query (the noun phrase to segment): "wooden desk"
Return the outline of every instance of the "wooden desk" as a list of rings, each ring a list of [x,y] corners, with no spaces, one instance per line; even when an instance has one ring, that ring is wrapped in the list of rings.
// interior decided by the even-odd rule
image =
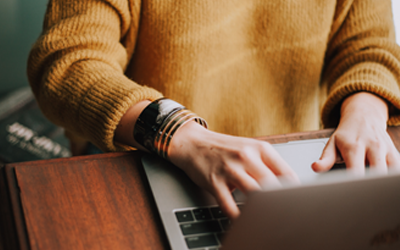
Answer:
[[[168,241],[165,234],[141,164],[140,158],[144,154],[138,151],[128,153],[112,153],[88,156],[10,164],[0,167],[0,239],[3,243],[5,249],[69,249],[169,249]],[[322,130],[320,131],[263,137],[261,139],[274,143],[278,143],[290,140],[330,137],[332,130]],[[387,129],[400,150],[400,127]]]

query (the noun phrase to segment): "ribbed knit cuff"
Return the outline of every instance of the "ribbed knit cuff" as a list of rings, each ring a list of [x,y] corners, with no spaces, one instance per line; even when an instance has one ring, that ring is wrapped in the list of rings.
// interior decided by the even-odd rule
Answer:
[[[362,91],[365,91],[376,94],[385,100],[391,105],[390,109],[391,111],[388,123],[388,125],[400,125],[400,93],[399,84],[393,74],[385,67],[380,64],[371,62],[363,62],[353,67],[340,77],[330,88],[328,97],[322,109],[322,121],[325,127],[334,127],[338,124],[340,116],[340,108],[341,104],[345,98],[354,93]]]
[[[133,82],[123,75],[114,75],[110,78],[105,77],[90,88],[83,101],[85,104],[85,108],[81,109],[79,115],[80,126],[86,137],[99,148],[104,151],[124,151],[132,148],[117,144],[113,141],[115,130],[120,120],[130,106],[138,102],[146,99],[151,100],[157,99],[162,97],[161,93],[151,88],[141,86]]]

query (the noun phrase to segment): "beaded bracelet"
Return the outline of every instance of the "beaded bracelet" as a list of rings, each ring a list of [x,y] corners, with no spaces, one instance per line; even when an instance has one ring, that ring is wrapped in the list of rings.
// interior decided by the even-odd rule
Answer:
[[[201,118],[178,103],[169,99],[163,98],[154,101],[146,107],[140,115],[134,127],[133,135],[136,141],[150,151],[155,153],[168,160],[168,153],[169,145],[173,136],[178,129],[186,123],[193,120],[207,129],[207,124],[205,120]]]

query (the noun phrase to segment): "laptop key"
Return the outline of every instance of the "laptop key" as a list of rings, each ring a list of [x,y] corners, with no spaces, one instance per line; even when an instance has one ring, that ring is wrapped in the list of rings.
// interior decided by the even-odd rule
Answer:
[[[199,209],[194,209],[193,212],[196,219],[197,220],[208,220],[212,219],[211,214],[208,208],[201,208]]]
[[[185,222],[194,221],[193,215],[192,214],[190,210],[186,210],[188,211],[183,211],[175,212],[176,217],[179,223],[180,222]]]
[[[181,224],[180,227],[183,234],[183,235],[187,235],[205,233],[212,233],[221,232],[222,230],[218,222],[216,221],[205,221],[203,222],[189,223]]]
[[[226,215],[224,215],[221,209],[219,208],[221,207],[213,207],[211,208],[210,209],[210,210],[212,214],[215,219],[226,218]]]
[[[201,235],[203,236],[186,237],[185,240],[187,245],[189,249],[204,247],[213,246],[218,246],[218,243],[214,235]]]

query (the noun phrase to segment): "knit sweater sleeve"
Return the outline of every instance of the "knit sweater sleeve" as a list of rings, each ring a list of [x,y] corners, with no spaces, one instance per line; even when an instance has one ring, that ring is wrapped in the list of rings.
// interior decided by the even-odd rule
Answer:
[[[390,109],[390,117],[387,125],[400,125],[400,119],[400,48],[395,41],[394,27],[390,0],[362,0],[346,1],[338,1],[325,60],[325,66],[321,83],[326,84],[328,91],[328,96],[322,110],[322,121],[326,127],[336,126],[339,119],[341,102],[351,94],[360,91],[365,91],[373,93],[381,97],[389,103]]]
[[[48,5],[42,33],[32,48],[28,60],[28,76],[30,84],[43,113],[54,123],[64,127],[68,131],[93,143],[105,151],[124,150],[113,141],[114,133],[119,121],[128,108],[139,101],[147,99],[155,99],[161,97],[160,93],[153,89],[138,85],[123,74],[132,55],[139,21],[140,1],[112,0],[67,0],[51,0]]]

